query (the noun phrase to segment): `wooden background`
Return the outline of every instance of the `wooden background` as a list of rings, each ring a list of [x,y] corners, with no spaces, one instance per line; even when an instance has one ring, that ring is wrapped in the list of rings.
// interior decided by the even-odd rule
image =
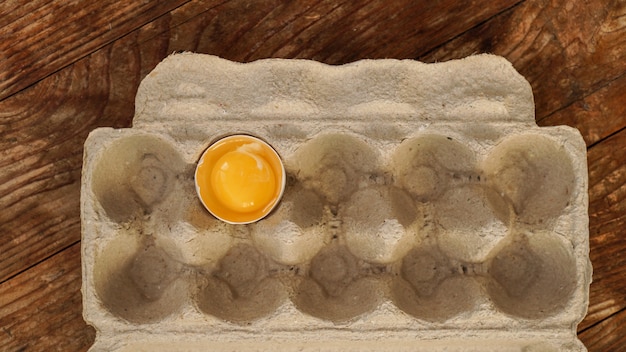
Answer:
[[[594,271],[588,315],[578,327],[579,335],[590,351],[626,351],[626,128],[626,0],[492,0],[388,1],[384,0],[228,1],[150,0],[139,1],[5,0],[0,3],[0,351],[84,351],[93,343],[96,332],[82,321],[80,247],[79,193],[83,143],[90,130],[100,126],[129,127],[133,114],[133,101],[139,81],[161,60],[173,51],[192,51],[217,55],[231,60],[246,61],[270,57],[313,59],[334,65],[365,58],[412,58],[427,62],[443,61],[486,51],[507,57],[531,83],[536,97],[536,121],[543,126],[565,124],[579,128],[588,146],[591,257]]]

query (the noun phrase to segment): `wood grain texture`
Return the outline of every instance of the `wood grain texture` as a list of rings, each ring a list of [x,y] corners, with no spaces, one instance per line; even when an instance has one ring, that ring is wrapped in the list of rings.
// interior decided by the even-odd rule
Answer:
[[[56,0],[52,1],[36,0],[34,1],[5,1],[0,3],[0,54],[0,99],[7,97],[119,38],[186,2],[185,0],[160,1],[156,0],[123,2],[112,0],[92,1],[70,0]]]
[[[626,336],[623,332],[623,328],[626,324],[626,310],[618,311],[609,319],[601,321],[596,325],[587,329],[578,335],[584,341],[589,351],[623,351],[626,344]]]
[[[598,323],[608,318],[615,319],[617,324],[620,318],[616,313],[624,311],[626,307],[626,286],[624,282],[626,262],[626,241],[624,241],[624,229],[626,229],[626,163],[622,162],[626,159],[626,129],[618,133],[593,147],[588,151],[590,210],[590,244],[591,248],[590,257],[594,266],[593,283],[590,290],[591,299],[587,317],[579,326],[580,331],[597,329]]]
[[[0,209],[0,228],[3,239],[0,243],[0,282],[41,261],[60,250],[80,240],[79,200],[80,188],[80,173],[82,162],[82,145],[89,131],[99,125],[98,121],[108,109],[105,103],[110,93],[107,77],[111,74],[108,61],[100,54],[86,59],[28,89],[0,102],[2,137],[0,144]],[[131,118],[128,113],[122,121],[116,121],[120,115],[114,113],[114,119],[108,119],[107,123],[119,127],[128,125]],[[132,105],[132,99],[127,97],[127,103]]]
[[[622,130],[626,127],[626,119],[622,118],[626,116],[626,76],[622,75],[602,88],[553,113],[541,120],[541,124],[545,126],[568,125],[575,127],[580,131],[588,147],[590,147],[602,141],[606,138]]]
[[[591,351],[626,351],[626,268],[625,213],[626,169],[626,0],[514,0],[434,1],[284,1],[270,0],[248,1],[111,1],[10,0],[0,3],[0,212],[0,350],[15,351],[86,350],[93,342],[94,330],[82,321],[80,299],[80,236],[79,201],[82,146],[87,133],[98,126],[130,127],[138,83],[156,64],[173,51],[196,51],[243,62],[267,57],[308,58],[336,65],[364,58],[417,58],[426,62],[442,61],[487,51],[507,57],[531,83],[535,94],[538,122],[542,125],[566,124],[580,129],[589,149],[591,258],[595,269],[588,315],[579,327],[580,337]]]
[[[80,287],[81,283],[80,262],[75,260],[80,254],[80,244],[75,244],[57,254],[37,267],[27,271],[14,279],[0,284],[0,296],[2,300],[0,307],[0,333],[3,337],[0,341],[0,351],[72,351],[84,349],[92,343],[95,337],[95,329],[86,326],[82,320]]]

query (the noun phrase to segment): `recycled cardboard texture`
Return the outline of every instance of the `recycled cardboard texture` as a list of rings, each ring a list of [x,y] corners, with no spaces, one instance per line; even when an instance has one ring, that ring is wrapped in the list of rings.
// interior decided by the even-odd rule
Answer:
[[[487,54],[432,65],[409,60],[365,60],[338,67],[310,61],[270,59],[241,64],[206,55],[186,53],[169,56],[146,77],[138,91],[132,129],[99,128],[91,133],[85,145],[82,187],[83,280],[84,318],[99,331],[92,351],[298,350],[377,351],[584,351],[574,329],[586,312],[591,271],[588,253],[587,175],[585,146],[579,132],[569,127],[536,127],[531,87],[505,59]],[[230,225],[216,220],[202,206],[195,193],[193,174],[197,159],[212,141],[233,133],[252,134],[270,143],[283,158],[289,180],[281,204],[266,218],[251,225]]]

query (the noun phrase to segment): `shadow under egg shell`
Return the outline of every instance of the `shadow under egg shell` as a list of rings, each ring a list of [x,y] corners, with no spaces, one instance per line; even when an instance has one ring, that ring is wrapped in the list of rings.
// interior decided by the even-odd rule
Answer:
[[[324,212],[324,204],[318,195],[313,191],[300,188],[294,188],[287,193],[283,198],[283,202],[288,202],[292,204],[289,215],[291,220],[299,227],[305,229],[311,227],[320,226]]]

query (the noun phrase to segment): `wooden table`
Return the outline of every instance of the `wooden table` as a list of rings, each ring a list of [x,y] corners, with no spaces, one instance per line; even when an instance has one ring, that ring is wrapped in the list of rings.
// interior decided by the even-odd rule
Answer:
[[[590,351],[626,351],[626,237],[626,114],[626,0],[548,0],[332,1],[230,1],[148,0],[144,1],[10,0],[0,3],[0,351],[64,351],[85,350],[94,342],[95,331],[82,320],[79,199],[83,141],[91,130],[99,126],[129,127],[133,116],[134,98],[139,82],[162,58],[175,51],[194,51],[245,62],[267,57],[306,58],[337,65],[365,58],[412,58],[427,62],[442,61],[484,52],[505,56],[531,82],[536,100],[536,119],[540,126],[567,124],[579,128],[588,146],[591,258],[594,268],[588,315],[578,327],[579,335]]]

